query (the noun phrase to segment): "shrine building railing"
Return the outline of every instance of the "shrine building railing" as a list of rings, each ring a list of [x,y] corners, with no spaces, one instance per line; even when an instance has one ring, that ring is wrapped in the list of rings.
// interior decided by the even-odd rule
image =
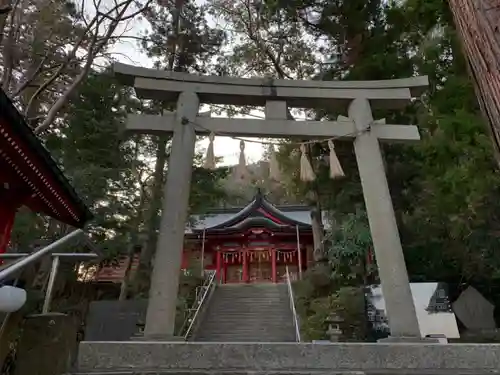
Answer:
[[[293,291],[290,274],[288,268],[288,266],[286,266],[286,277],[288,289],[289,299],[290,297],[290,306],[292,311],[294,327],[295,329],[296,342],[301,342],[300,328],[298,315],[297,314],[295,306],[295,301]]]
[[[77,229],[58,240],[32,253],[6,253],[0,254],[0,260],[6,260],[10,259],[15,260],[0,267],[0,286],[7,281],[14,279],[14,288],[17,284],[17,279],[19,272],[27,266],[34,263],[47,256],[52,256],[52,265],[46,290],[42,312],[46,313],[50,312],[50,307],[52,299],[53,290],[61,258],[68,258],[74,261],[83,261],[98,258],[98,254],[94,253],[55,253],[55,251],[65,244],[77,237],[86,235],[81,229]],[[0,295],[0,311],[9,312],[11,306],[15,301],[9,301],[8,291],[5,296]],[[4,309],[7,305],[9,309]],[[20,303],[24,304],[24,300]]]

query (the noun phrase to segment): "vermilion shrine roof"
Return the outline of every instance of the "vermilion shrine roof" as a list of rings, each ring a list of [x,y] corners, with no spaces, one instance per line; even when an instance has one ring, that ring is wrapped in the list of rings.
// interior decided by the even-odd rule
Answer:
[[[81,201],[48,152],[35,135],[4,92],[0,88],[0,188],[7,189],[18,194],[25,194],[26,198],[23,202],[33,211],[43,213],[64,223],[77,227],[82,227],[93,215]]]
[[[263,227],[278,231],[289,230],[295,231],[297,226],[302,231],[307,231],[311,230],[311,220],[309,207],[305,206],[276,206],[267,200],[260,190],[259,190],[251,202],[246,206],[242,208],[234,208],[213,210],[205,215],[195,215],[191,216],[191,221],[186,230],[186,234],[197,234],[206,231],[206,233],[232,233],[246,230],[250,228]],[[322,213],[325,219],[326,213]]]

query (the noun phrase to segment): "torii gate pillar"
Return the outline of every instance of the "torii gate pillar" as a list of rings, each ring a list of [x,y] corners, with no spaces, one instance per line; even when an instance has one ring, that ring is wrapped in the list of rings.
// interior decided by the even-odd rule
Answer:
[[[391,198],[378,138],[372,131],[361,132],[371,126],[373,119],[370,105],[367,99],[354,99],[351,103],[348,110],[349,118],[354,120],[356,128],[360,133],[354,141],[354,147],[366,208],[382,288],[387,307],[387,313],[391,331],[393,335],[401,337],[420,337],[420,331],[412,296],[400,238]]]
[[[184,92],[179,95],[173,132],[172,147],[169,160],[166,185],[164,189],[163,203],[159,234],[151,279],[151,285],[144,334],[145,338],[153,338],[166,339],[174,336],[175,320],[183,244],[184,240],[185,224],[187,220],[187,209],[189,201],[193,161],[195,150],[196,134],[192,123],[196,118],[199,108],[199,98],[194,92]]]

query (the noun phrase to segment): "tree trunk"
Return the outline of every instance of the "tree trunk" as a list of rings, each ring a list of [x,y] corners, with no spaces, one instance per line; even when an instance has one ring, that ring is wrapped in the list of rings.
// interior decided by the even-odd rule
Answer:
[[[314,248],[313,255],[315,262],[321,262],[325,258],[324,243],[323,241],[324,237],[324,229],[322,220],[322,216],[321,207],[319,199],[319,194],[316,187],[312,187],[309,193],[310,197],[310,207],[311,223],[313,235],[313,244]]]
[[[481,0],[477,1],[467,0],[449,0],[449,5],[453,18],[463,49],[478,101],[483,115],[489,126],[490,133],[494,147],[494,156],[500,165],[500,76],[498,67],[500,62],[500,32],[498,24],[498,19],[500,15],[500,9],[497,1]]]
[[[149,209],[147,213],[146,229],[147,233],[146,237],[146,241],[141,251],[139,263],[135,277],[134,284],[134,294],[141,295],[148,292],[149,288],[149,277],[151,269],[153,256],[155,251],[157,240],[158,216],[161,206],[164,183],[164,170],[167,158],[166,149],[168,140],[167,136],[160,136],[157,142],[155,170],[153,177],[154,182],[153,184]]]
[[[135,256],[137,245],[137,233],[135,228],[132,228],[130,234],[130,241],[129,248],[127,254],[127,263],[125,271],[124,277],[121,283],[120,294],[118,300],[123,301],[127,299],[129,288],[131,271]]]
[[[0,43],[3,41],[4,31],[7,21],[9,14],[12,10],[12,4],[11,0],[0,0]]]

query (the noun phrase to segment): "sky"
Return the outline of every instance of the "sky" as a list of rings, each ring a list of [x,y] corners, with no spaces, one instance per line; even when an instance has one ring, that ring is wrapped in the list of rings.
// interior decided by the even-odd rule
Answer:
[[[136,41],[132,39],[126,39],[115,44],[111,50],[117,60],[123,63],[137,66],[148,67],[152,67],[153,63],[139,48]],[[233,165],[238,163],[240,151],[240,141],[227,137],[216,137],[214,143],[214,148],[215,156],[224,158],[221,165]],[[253,163],[259,161],[262,157],[264,150],[266,146],[256,143],[250,142],[246,142],[245,147],[245,154],[247,163]],[[149,27],[146,21],[135,20],[127,25],[127,30],[122,29],[117,32],[120,33],[125,31],[125,35],[131,35],[136,36]],[[208,137],[197,143],[197,147],[201,149],[206,149],[208,145]],[[248,118],[255,118],[254,116],[262,117],[264,113],[256,111],[251,113],[253,116]],[[199,0],[196,2],[201,2],[204,0]],[[209,18],[209,23],[212,22]],[[240,117],[245,119],[245,116]]]

